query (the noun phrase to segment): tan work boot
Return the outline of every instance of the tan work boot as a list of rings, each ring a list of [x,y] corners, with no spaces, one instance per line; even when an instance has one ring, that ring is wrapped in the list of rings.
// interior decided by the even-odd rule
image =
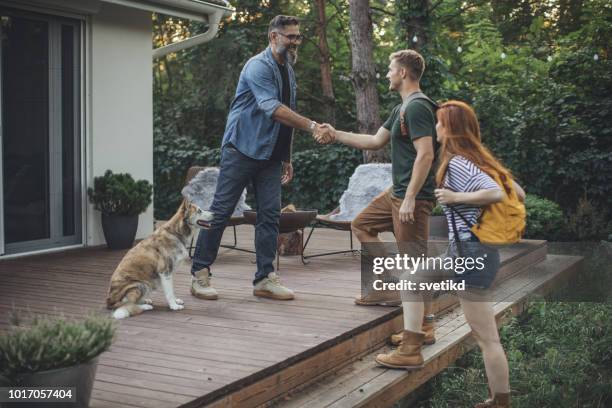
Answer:
[[[425,333],[421,332],[415,332],[404,330],[402,334],[402,340],[398,348],[387,354],[378,354],[375,360],[378,364],[386,367],[410,370],[422,369],[424,361],[421,352]]]
[[[279,276],[276,273],[272,272],[267,277],[259,281],[254,287],[253,294],[256,296],[269,298],[277,300],[293,300],[295,296],[293,291],[281,285]]]
[[[421,329],[425,334],[423,345],[431,345],[436,343],[435,335],[434,326],[434,321],[433,317],[424,317]],[[403,334],[404,333],[400,332],[392,335],[390,341],[393,346],[398,346],[402,340]]]
[[[475,404],[475,408],[510,408],[510,393],[496,393],[494,398],[490,398],[483,402],[476,405]],[[488,395],[491,395],[490,391]]]
[[[390,291],[392,290],[378,291],[373,290],[366,295],[360,295],[355,298],[355,304],[363,306],[373,306],[377,305],[382,306],[397,306],[401,305],[400,291]]]
[[[206,300],[214,300],[218,299],[218,292],[211,286],[210,279],[210,273],[209,268],[204,268],[194,273],[192,277],[191,294],[195,297]]]

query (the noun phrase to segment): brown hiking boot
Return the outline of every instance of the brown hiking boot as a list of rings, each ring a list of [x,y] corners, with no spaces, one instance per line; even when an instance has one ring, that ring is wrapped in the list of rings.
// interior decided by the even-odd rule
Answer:
[[[397,306],[401,305],[400,291],[392,291],[388,290],[382,291],[372,291],[366,295],[360,295],[355,298],[355,304],[363,306],[373,306],[377,305],[382,306]]]
[[[496,393],[494,398],[490,398],[483,402],[476,405],[475,404],[475,408],[510,408],[510,393]],[[488,394],[491,395],[491,393]]]
[[[421,330],[425,333],[423,344],[426,345],[430,345],[435,344],[436,340],[435,338],[434,325],[434,319],[429,317],[425,317],[423,321]],[[403,335],[403,331],[396,334],[393,334],[390,341],[393,346],[397,346],[401,343]]]
[[[378,354],[375,360],[378,364],[386,367],[410,370],[422,369],[424,361],[421,352],[421,350],[425,333],[421,332],[412,332],[405,329],[402,334],[402,341],[398,348],[387,354]]]
[[[191,294],[195,297],[206,300],[214,300],[218,299],[218,294],[216,290],[211,286],[210,279],[210,273],[209,268],[206,267],[194,273],[192,277]]]

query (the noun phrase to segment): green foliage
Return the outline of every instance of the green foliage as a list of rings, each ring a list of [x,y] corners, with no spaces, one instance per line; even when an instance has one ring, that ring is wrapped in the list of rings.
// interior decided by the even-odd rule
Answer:
[[[443,210],[441,206],[438,204],[432,209],[431,216],[440,216],[445,215]]]
[[[156,131],[154,135],[154,183],[155,187],[154,202],[154,217],[159,220],[167,220],[175,213],[182,199],[181,190],[184,185],[186,173],[191,166],[218,166],[220,159],[220,149],[203,146],[197,141],[188,137],[183,137],[171,132],[167,133]]]
[[[564,218],[563,213],[559,205],[547,199],[531,194],[527,194],[525,201],[525,205],[527,213],[527,225],[525,234],[525,238],[532,239],[544,239],[554,241],[560,238],[564,230]]]
[[[293,157],[294,179],[289,185],[283,199],[284,203],[294,203],[299,208],[310,208],[317,209],[322,213],[332,210],[338,206],[340,197],[348,185],[349,179],[355,169],[361,162],[361,151],[343,146],[327,146],[295,153]]]
[[[294,178],[283,193],[283,203],[294,203],[298,208],[313,208],[323,212],[332,210],[337,206],[340,197],[348,185],[348,181],[354,170],[361,162],[361,151],[343,146],[325,146],[299,152],[293,154]],[[220,159],[220,149],[212,149],[196,146],[195,142],[187,138],[170,138],[159,134],[155,144],[155,218],[166,219],[176,211],[181,199],[180,192],[183,186],[187,170],[192,166],[218,166]],[[249,193],[248,200],[253,200]]]
[[[112,318],[92,314],[80,321],[74,321],[61,317],[32,317],[26,323],[14,319],[8,331],[0,336],[0,374],[9,379],[18,379],[19,375],[34,372],[72,366],[87,362],[108,349],[112,342],[116,328]]]
[[[94,178],[94,187],[88,189],[88,195],[92,204],[94,204],[96,210],[108,215],[138,215],[144,212],[151,203],[152,185],[146,180],[135,181],[129,173],[121,173],[113,174],[112,170],[107,170],[104,175]]]
[[[583,198],[579,202],[575,212],[570,215],[568,225],[569,229],[578,240],[587,240],[596,241],[607,237],[608,233],[612,233],[612,223],[606,222],[604,211],[594,205],[590,200]]]
[[[587,303],[532,303],[523,318],[513,320],[501,328],[501,340],[509,362],[512,397],[512,406],[518,408],[545,407],[598,407],[609,406],[612,402],[612,383],[610,375],[612,368],[612,311],[609,304]],[[430,381],[431,398],[426,402],[419,403],[418,407],[471,407],[487,398],[487,381],[480,351],[476,350],[465,355],[451,367]]]
[[[410,1],[385,2],[374,0],[370,2],[372,9],[374,60],[377,68],[382,121],[399,99],[385,80],[389,54],[401,48],[414,47],[413,35],[418,34],[418,46],[426,60],[427,67],[422,82],[422,89],[436,99],[461,99],[473,104],[479,117],[484,142],[514,173],[528,192],[558,202],[565,216],[575,213],[580,199],[585,196],[600,210],[608,222],[612,216],[612,132],[607,119],[612,113],[612,72],[609,43],[612,33],[612,9],[606,0],[530,2],[474,0]],[[155,62],[154,73],[155,133],[155,199],[156,217],[174,212],[185,172],[192,163],[209,163],[208,150],[218,148],[224,131],[225,122],[240,71],[246,60],[267,45],[266,26],[274,14],[295,14],[302,20],[301,30],[306,36],[295,68],[298,81],[298,112],[319,121],[334,115],[337,129],[356,130],[354,90],[350,79],[351,65],[348,2],[344,0],[327,0],[326,7],[328,21],[326,32],[330,50],[335,103],[332,107],[320,95],[320,57],[316,27],[316,8],[312,3],[272,0],[263,8],[258,0],[232,1],[237,10],[237,18],[223,22],[218,38],[203,46],[195,47]],[[170,42],[175,31],[187,36],[204,32],[205,24],[157,16],[154,22],[155,46]],[[302,166],[296,166],[296,178],[288,192],[292,200],[315,197],[324,181],[318,182],[300,174]],[[312,139],[298,133],[294,141],[294,153],[316,149]],[[327,198],[320,202],[332,206],[333,199]],[[180,151],[172,154],[173,145]]]

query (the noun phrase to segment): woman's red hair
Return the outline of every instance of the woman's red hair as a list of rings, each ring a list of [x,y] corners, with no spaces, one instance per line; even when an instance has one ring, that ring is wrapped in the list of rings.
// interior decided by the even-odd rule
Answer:
[[[504,184],[511,176],[510,171],[501,164],[494,156],[481,142],[480,128],[477,117],[473,109],[465,102],[451,100],[442,104],[437,111],[437,118],[440,125],[446,129],[447,135],[442,141],[439,157],[439,165],[436,174],[436,184],[441,186],[450,160],[456,155],[460,155],[471,161],[483,171],[494,178],[498,174]]]

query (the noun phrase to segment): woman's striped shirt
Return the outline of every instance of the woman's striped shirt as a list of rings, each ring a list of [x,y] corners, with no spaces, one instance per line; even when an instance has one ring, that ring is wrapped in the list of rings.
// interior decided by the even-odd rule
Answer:
[[[473,192],[485,189],[501,189],[494,179],[484,172],[471,161],[462,156],[454,156],[449,162],[443,182],[443,188],[458,192]],[[471,235],[470,230],[470,226],[476,224],[481,212],[481,207],[470,204],[456,204],[452,207],[464,217],[461,217],[454,213],[455,224],[461,241],[470,239]],[[442,207],[447,219],[449,234],[449,240],[454,240],[453,226],[452,221],[452,212],[449,206],[442,205]],[[463,218],[471,224],[467,225]]]

